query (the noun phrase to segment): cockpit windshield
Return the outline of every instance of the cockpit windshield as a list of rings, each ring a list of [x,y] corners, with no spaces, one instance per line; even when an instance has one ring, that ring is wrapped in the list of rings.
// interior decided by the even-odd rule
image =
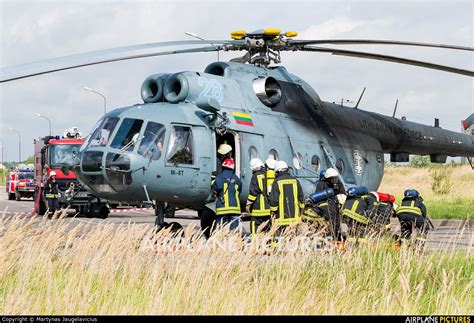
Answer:
[[[79,144],[60,144],[56,145],[52,145],[49,152],[50,156],[50,163],[49,163],[52,168],[59,168],[63,166],[73,166],[75,156],[78,153],[80,146]]]
[[[115,136],[111,145],[112,148],[120,149],[124,151],[133,151],[135,144],[140,140],[139,136],[141,128],[143,124],[143,120],[135,119],[125,118]]]
[[[103,120],[98,127],[94,130],[90,139],[90,147],[102,147],[108,144],[110,136],[114,130],[118,122],[119,118],[115,117],[108,117]]]
[[[147,125],[141,142],[137,153],[146,158],[150,158],[153,160],[159,160],[162,154],[163,147],[163,143],[165,135],[166,129],[164,125],[150,121]]]

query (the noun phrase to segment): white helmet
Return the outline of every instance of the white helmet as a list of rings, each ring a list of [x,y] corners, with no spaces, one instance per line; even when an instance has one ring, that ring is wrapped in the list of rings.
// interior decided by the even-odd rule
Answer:
[[[230,145],[226,144],[221,144],[219,147],[217,152],[222,155],[226,155],[228,153],[232,151],[232,147]]]
[[[276,161],[275,168],[275,172],[280,172],[286,169],[288,169],[288,166],[286,162],[281,160],[277,162]]]
[[[55,171],[51,171],[49,175],[51,177],[52,176],[56,176],[57,175]]]
[[[275,168],[277,161],[272,157],[274,156],[270,156],[265,162],[266,166],[270,169],[275,169]]]
[[[339,174],[337,170],[333,168],[328,168],[325,173],[324,177],[327,178],[335,177],[339,176]]]
[[[375,191],[371,191],[369,194],[374,196],[375,197],[377,202],[379,202],[379,196],[377,192]]]
[[[258,158],[254,158],[250,160],[250,167],[252,171],[258,170],[264,166],[263,162]]]

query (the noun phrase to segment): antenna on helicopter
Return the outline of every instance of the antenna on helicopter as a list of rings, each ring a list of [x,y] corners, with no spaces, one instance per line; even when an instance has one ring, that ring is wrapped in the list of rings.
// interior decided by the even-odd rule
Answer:
[[[365,92],[366,88],[365,86],[357,102],[355,107],[353,108],[357,109],[362,98]]]
[[[203,38],[196,34],[191,32],[185,32],[185,34],[191,37],[201,40],[209,42],[210,45],[214,46],[216,45],[212,43],[212,42],[208,40]],[[220,60],[219,55],[219,51],[217,51],[217,61],[219,62]]]
[[[398,103],[398,99],[397,99],[395,104],[394,111],[392,117],[396,117],[395,116],[397,109]]]

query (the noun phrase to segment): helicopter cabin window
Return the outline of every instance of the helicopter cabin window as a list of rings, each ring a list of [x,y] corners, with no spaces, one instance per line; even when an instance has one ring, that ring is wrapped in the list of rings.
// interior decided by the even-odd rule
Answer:
[[[108,144],[109,138],[111,134],[114,130],[118,122],[119,118],[115,117],[108,117],[103,120],[98,127],[94,130],[92,134],[90,143],[90,147],[102,147]]]
[[[164,140],[166,129],[164,125],[158,123],[152,122],[148,122],[141,142],[138,150],[138,154],[142,155],[143,157],[148,158],[152,160],[159,160],[162,154],[164,144]]]
[[[302,168],[303,166],[303,158],[301,154],[302,153],[297,152],[293,157],[293,166],[298,170]]]
[[[280,160],[278,159],[279,157],[278,153],[275,149],[271,149],[268,154],[268,158],[274,157],[272,158],[275,160]]]
[[[257,150],[254,146],[250,146],[249,149],[249,160],[250,160],[254,158],[258,158],[258,152]]]
[[[139,138],[139,134],[144,120],[125,118],[122,123],[111,145],[112,148],[120,149],[124,151],[132,151]]]
[[[320,164],[320,160],[318,156],[317,155],[313,155],[312,159],[311,160],[312,170],[316,172],[319,170]]]
[[[340,176],[341,175],[344,173],[345,167],[343,160],[340,158],[338,159],[337,159],[336,163],[336,167],[339,172]]]
[[[193,142],[192,131],[190,127],[182,126],[173,126],[168,146],[167,157],[167,162],[175,164],[193,164],[193,149],[192,144]]]

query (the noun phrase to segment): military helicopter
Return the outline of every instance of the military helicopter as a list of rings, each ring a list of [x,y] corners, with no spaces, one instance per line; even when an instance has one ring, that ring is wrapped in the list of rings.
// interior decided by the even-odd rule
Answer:
[[[409,154],[430,155],[432,163],[444,163],[448,156],[474,156],[474,138],[463,134],[363,110],[356,106],[352,108],[322,101],[316,91],[301,78],[288,72],[280,63],[282,51],[305,51],[379,60],[428,68],[473,77],[473,71],[398,57],[358,51],[320,47],[321,44],[343,45],[356,44],[419,46],[469,51],[474,51],[471,47],[401,41],[348,39],[318,40],[295,40],[296,32],[282,32],[277,29],[263,29],[248,33],[240,29],[231,33],[232,40],[179,41],[138,45],[87,53],[2,69],[0,82],[8,82],[22,78],[91,65],[154,56],[190,53],[229,51],[243,51],[244,55],[225,62],[212,62],[202,72],[186,71],[172,74],[164,73],[154,74],[145,79],[141,87],[142,103],[110,111],[99,120],[81,148],[76,159],[76,172],[82,183],[96,195],[102,198],[122,201],[154,203],[159,223],[163,223],[164,204],[197,210],[202,220],[212,217],[212,210],[205,205],[212,200],[211,175],[216,169],[216,150],[220,143],[226,142],[232,146],[237,175],[243,180],[242,203],[247,197],[251,173],[248,161],[256,157],[265,159],[270,155],[276,159],[290,162],[293,174],[298,177],[306,195],[314,192],[319,170],[330,167],[337,168],[345,186],[365,186],[375,191],[380,184],[384,170],[384,154],[390,154],[392,162],[408,162]],[[186,49],[156,50],[168,46],[193,46]],[[151,49],[151,53],[135,54],[134,50]]]

